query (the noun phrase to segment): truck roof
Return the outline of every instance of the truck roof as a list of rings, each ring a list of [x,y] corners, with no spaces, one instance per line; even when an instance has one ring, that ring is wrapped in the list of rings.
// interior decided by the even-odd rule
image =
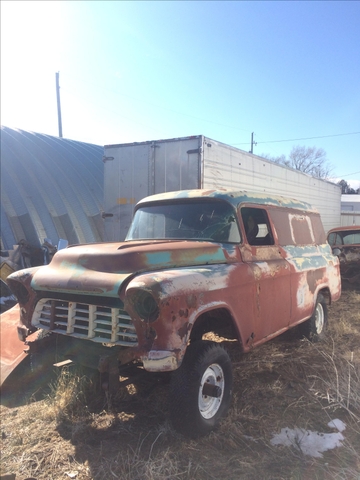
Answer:
[[[316,212],[318,211],[308,203],[301,201],[281,196],[274,196],[266,193],[245,191],[238,191],[225,188],[219,189],[199,189],[175,191],[157,194],[146,197],[139,202],[138,203],[139,206],[145,203],[174,200],[178,200],[191,198],[194,199],[199,198],[203,199],[204,197],[220,199],[227,201],[236,207],[243,203],[249,203],[263,205],[270,205]]]
[[[344,232],[358,230],[360,231],[360,225],[351,225],[347,226],[341,226],[331,229],[328,233],[328,235],[335,232]]]

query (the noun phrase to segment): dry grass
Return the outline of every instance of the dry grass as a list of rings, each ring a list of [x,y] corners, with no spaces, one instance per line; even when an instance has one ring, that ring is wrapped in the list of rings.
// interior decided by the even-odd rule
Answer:
[[[34,381],[25,392],[20,389],[1,409],[1,431],[2,473],[17,473],[16,480],[30,477],[49,480],[73,478],[80,480],[107,480],[111,479],[140,480],[195,479],[199,480],[220,479],[352,480],[360,480],[360,289],[345,288],[341,301],[330,307],[331,330],[326,343],[314,344],[297,338],[294,332],[290,332],[240,358],[236,344],[229,342],[227,347],[233,360],[235,386],[232,408],[217,431],[197,441],[185,439],[172,430],[167,421],[167,381],[145,375],[135,385],[130,385],[116,398],[108,399],[95,394],[91,382],[76,372],[65,370],[53,379],[50,387]],[[333,431],[326,425],[333,418],[340,418],[346,425],[344,446],[324,453],[322,458],[307,457],[295,448],[273,446],[269,443],[272,435],[285,427],[297,427],[326,433]]]

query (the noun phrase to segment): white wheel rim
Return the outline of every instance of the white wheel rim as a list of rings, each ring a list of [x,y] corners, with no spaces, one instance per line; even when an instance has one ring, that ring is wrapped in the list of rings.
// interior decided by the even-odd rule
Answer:
[[[322,305],[319,303],[318,303],[316,308],[315,325],[316,333],[319,334],[323,331],[325,319],[324,321],[324,311]]]
[[[219,409],[223,399],[225,382],[224,378],[224,374],[222,369],[220,365],[216,364],[211,364],[205,371],[202,377],[200,387],[199,389],[198,402],[199,411],[203,418],[210,419],[215,416]],[[221,394],[218,398],[209,396],[203,394],[203,388],[206,383],[219,387],[221,390]]]

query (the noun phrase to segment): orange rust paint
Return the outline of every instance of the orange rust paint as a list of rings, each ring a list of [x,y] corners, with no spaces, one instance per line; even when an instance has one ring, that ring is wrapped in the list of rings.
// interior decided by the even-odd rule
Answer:
[[[5,312],[0,315],[0,327],[1,335],[0,337],[1,353],[0,385],[2,385],[6,379],[17,366],[28,356],[24,350],[24,343],[19,340],[16,328],[19,320],[20,310],[18,303],[11,309]],[[29,337],[28,336],[29,341],[33,340],[37,335],[36,333]]]

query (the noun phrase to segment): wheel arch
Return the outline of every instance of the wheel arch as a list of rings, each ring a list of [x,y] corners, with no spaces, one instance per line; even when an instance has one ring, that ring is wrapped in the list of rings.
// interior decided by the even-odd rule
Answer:
[[[315,295],[314,296],[314,308],[315,308],[317,300],[318,299],[320,295],[324,298],[327,304],[330,305],[332,301],[331,293],[329,287],[326,286],[326,287],[319,288]]]
[[[224,306],[218,306],[200,313],[194,322],[191,330],[189,340],[191,342],[202,339],[203,335],[211,332],[221,337],[237,340],[239,343],[241,350],[243,350],[243,344],[240,332],[233,316],[230,310]]]

